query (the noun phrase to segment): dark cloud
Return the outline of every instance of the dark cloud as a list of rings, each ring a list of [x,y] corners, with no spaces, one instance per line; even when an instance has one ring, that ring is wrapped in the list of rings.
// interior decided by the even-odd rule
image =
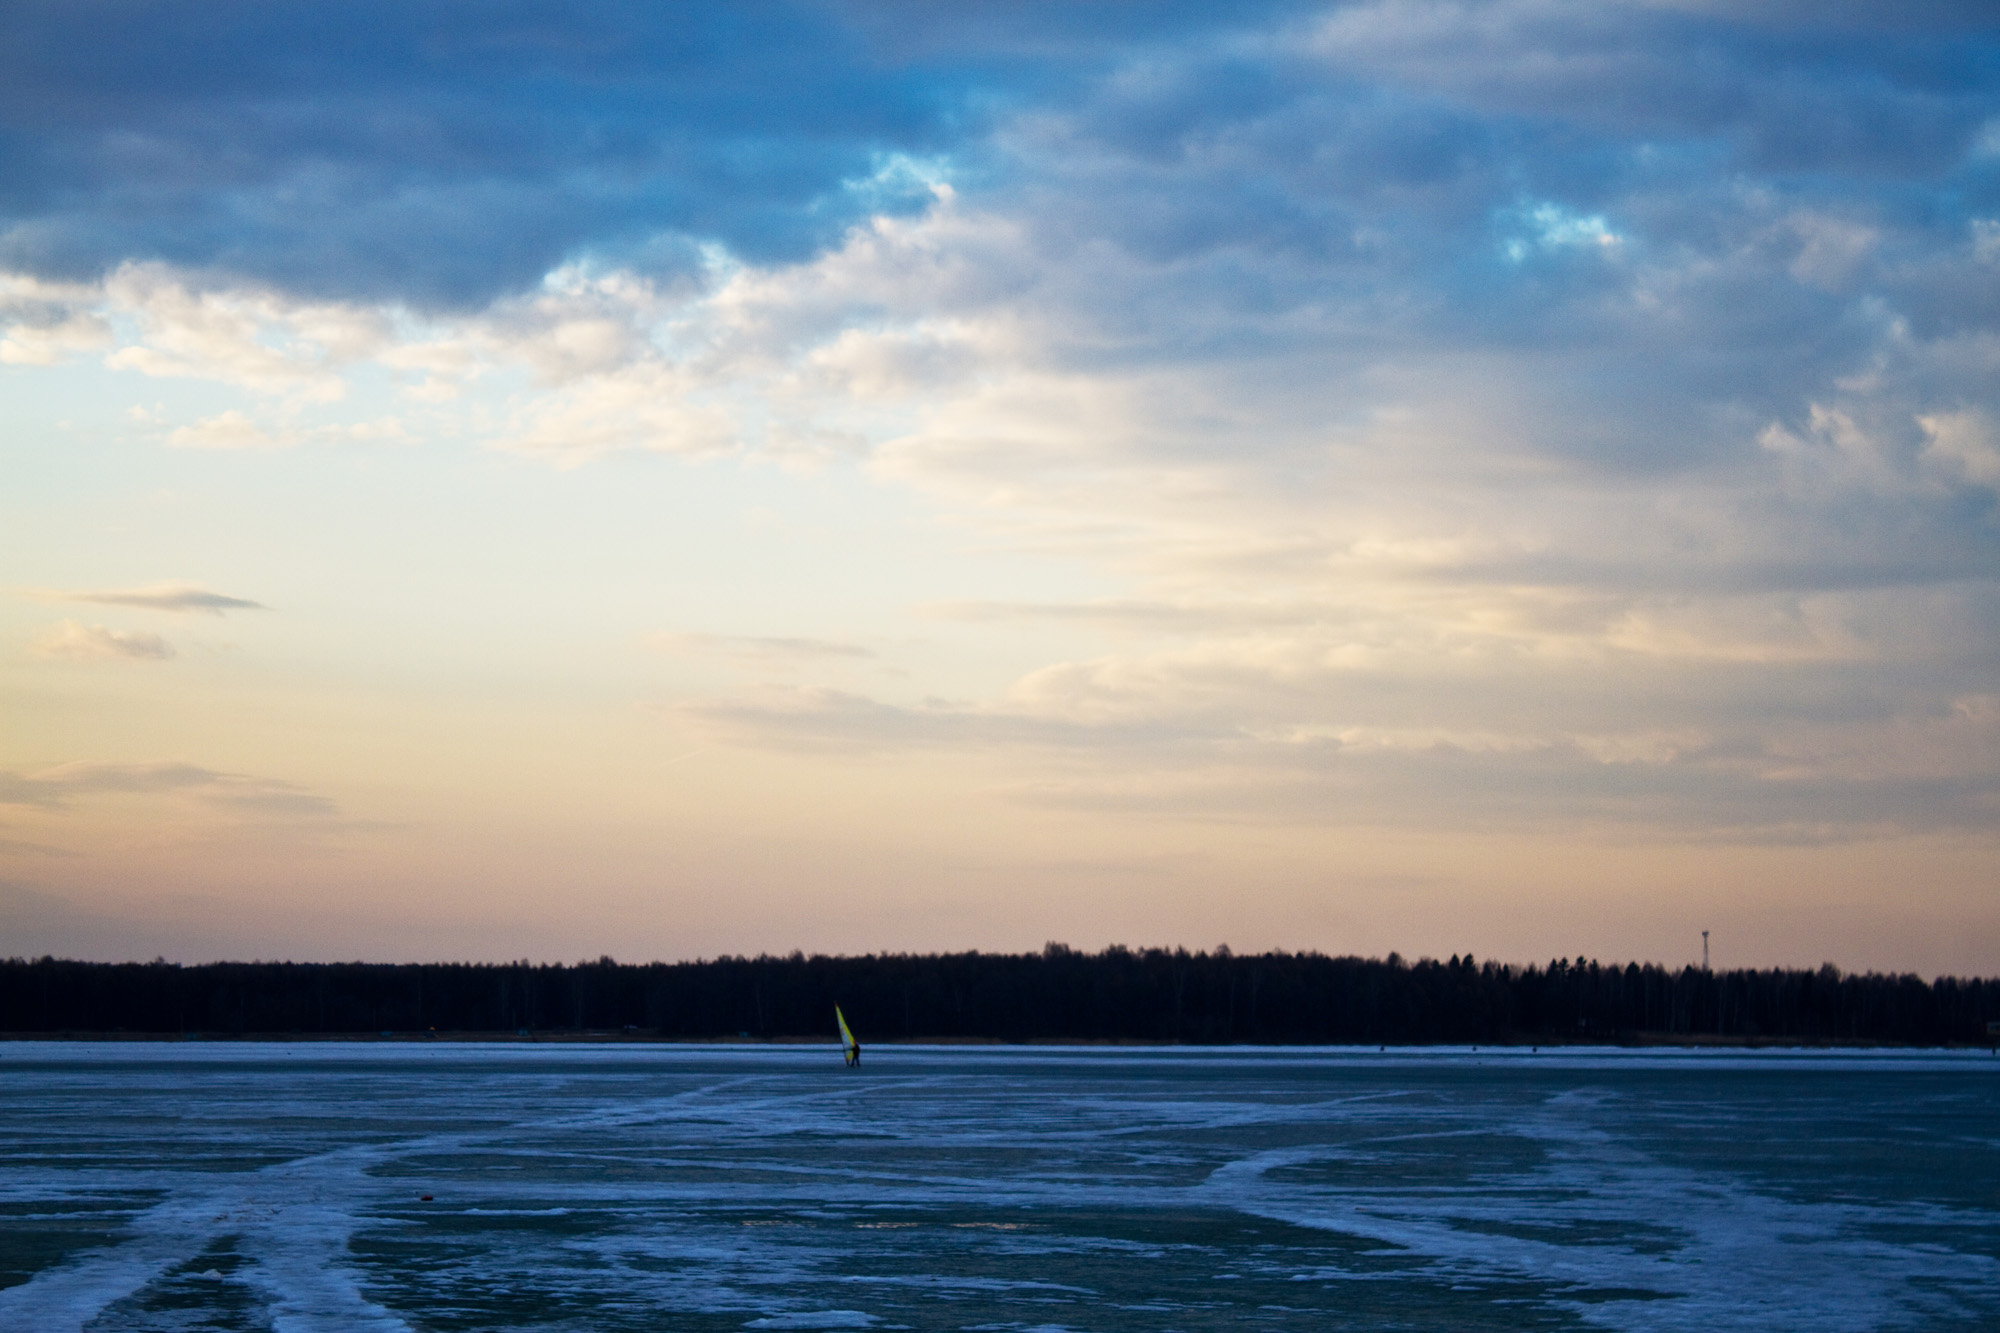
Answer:
[[[840,202],[842,180],[869,174],[873,153],[941,148],[952,105],[929,82],[871,68],[855,38],[807,8],[508,4],[219,4],[196,9],[124,3],[13,6],[1,80],[6,128],[0,206],[11,222],[0,256],[45,272],[82,273],[128,258],[159,258],[320,293],[463,304],[529,283],[578,248],[666,230],[718,237],[752,259],[798,256],[824,240],[853,216]]]
[[[888,154],[943,159],[981,204],[1035,219],[1050,251],[1106,241],[1175,275],[1107,307],[1085,342],[1101,358],[1123,344],[1153,356],[1224,350],[1271,337],[1268,318],[1313,313],[1365,332],[1374,347],[1528,346],[1577,352],[1575,384],[1615,386],[1622,354],[1678,342],[1671,384],[1649,375],[1662,436],[1697,438],[1685,403],[1731,402],[1767,416],[1799,407],[1799,381],[1849,374],[1879,342],[1881,305],[1921,330],[1982,328],[2000,293],[2000,266],[1947,261],[1979,210],[2000,210],[2000,154],[1978,148],[2000,112],[2000,41],[1956,6],[1903,10],[1513,3],[1213,6],[840,4],[785,0],[731,6],[557,5],[546,0],[170,5],[88,0],[11,5],[0,61],[0,262],[46,275],[84,275],[128,259],[157,259],[309,293],[465,306],[532,284],[561,260],[588,254],[668,267],[693,263],[692,242],[715,241],[754,263],[804,258],[869,212],[915,210],[929,201],[917,176],[879,174]],[[1551,240],[1537,215],[1601,221],[1621,242],[1611,249]]]
[[[1977,148],[2000,107],[2000,43],[1943,37],[1744,32],[1726,24],[1620,6],[1355,6],[1258,60],[1190,52],[1100,85],[1089,104],[1047,124],[1032,152],[1068,204],[1061,223],[1070,233],[1111,238],[1157,263],[1250,253],[1291,259],[1265,281],[1219,282],[1217,296],[1298,306],[1367,303],[1395,329],[1471,344],[1499,338],[1590,345],[1625,309],[1634,269],[1700,256],[1713,265],[1700,284],[1750,341],[1816,324],[1839,329],[1843,297],[1874,282],[1903,280],[1895,260],[1962,245],[1968,216],[2000,201],[2000,159]],[[1789,209],[1818,210],[1825,222],[1882,233],[1865,254],[1801,256],[1826,240],[1780,224]],[[1547,241],[1531,220],[1542,209],[1600,221],[1622,241],[1614,250]]]
[[[1103,150],[1160,174],[1148,208],[1105,194],[1077,220],[1163,254],[1210,245],[1277,246],[1337,256],[1354,221],[1427,215],[1433,226],[1401,235],[1406,246],[1447,221],[1461,233],[1517,191],[1610,198],[1639,146],[1666,163],[1691,153],[1706,169],[1921,180],[1954,170],[1993,112],[1994,44],[1944,11],[1894,24],[1830,23],[1774,7],[1744,23],[1725,15],[1623,6],[1385,4],[1217,6],[832,4],[785,0],[722,7],[613,3],[576,8],[544,0],[164,5],[122,0],[11,4],[0,77],[0,259],[41,272],[78,275],[130,258],[158,258],[318,293],[465,304],[532,282],[567,255],[640,246],[663,232],[720,241],[751,261],[801,258],[867,211],[922,205],[915,182],[856,192],[888,153],[959,156],[973,175],[1018,183],[1043,177],[1051,163],[995,158],[987,135],[1007,115],[1049,109],[1071,117],[1075,151]]]
[[[528,284],[576,253],[637,246],[663,232],[719,241],[752,262],[802,258],[867,212],[917,207],[928,199],[916,181],[854,190],[889,155],[951,152],[1015,91],[1105,58],[1104,43],[1141,25],[1110,7],[969,16],[974,30],[1040,29],[1046,40],[991,47],[941,30],[919,41],[884,41],[897,25],[879,12],[856,24],[840,6],[790,0],[724,6],[611,3],[580,7],[537,0],[263,4],[232,0],[192,8],[121,0],[9,4],[0,60],[0,262],[48,275],[87,275],[126,259],[159,259],[314,294],[399,299],[423,305],[471,305]]]

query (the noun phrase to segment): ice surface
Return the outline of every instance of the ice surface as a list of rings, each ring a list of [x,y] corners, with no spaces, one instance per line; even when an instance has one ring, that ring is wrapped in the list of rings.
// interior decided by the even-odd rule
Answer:
[[[2000,1327],[2000,1062],[1984,1053],[960,1048],[871,1046],[867,1068],[847,1071],[834,1048],[396,1044],[0,1044],[0,1330],[136,1330],[1111,1329],[1541,1328],[1854,1330]]]

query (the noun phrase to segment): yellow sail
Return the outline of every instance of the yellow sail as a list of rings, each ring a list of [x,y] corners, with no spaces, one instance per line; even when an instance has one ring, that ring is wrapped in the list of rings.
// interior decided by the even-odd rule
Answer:
[[[847,1064],[851,1066],[858,1064],[859,1046],[837,1004],[836,1007],[836,1018],[840,1034],[844,1057]]]

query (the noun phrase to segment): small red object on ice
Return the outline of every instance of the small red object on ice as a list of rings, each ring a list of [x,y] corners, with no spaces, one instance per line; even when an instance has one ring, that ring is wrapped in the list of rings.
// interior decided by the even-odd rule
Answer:
[[[424,1194],[420,1196],[420,1201],[433,1201],[433,1196],[430,1194]]]

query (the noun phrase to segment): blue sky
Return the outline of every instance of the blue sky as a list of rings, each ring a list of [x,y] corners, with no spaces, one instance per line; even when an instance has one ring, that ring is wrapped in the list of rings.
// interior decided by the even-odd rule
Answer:
[[[0,578],[0,884],[19,947],[123,956],[547,956],[1164,942],[1530,958],[1583,951],[1672,961],[1709,927],[1744,960],[1989,971],[2000,939],[2000,403],[2000,35],[1980,7],[1386,2],[1328,6],[419,6],[42,4],[10,6],[0,50]]]

